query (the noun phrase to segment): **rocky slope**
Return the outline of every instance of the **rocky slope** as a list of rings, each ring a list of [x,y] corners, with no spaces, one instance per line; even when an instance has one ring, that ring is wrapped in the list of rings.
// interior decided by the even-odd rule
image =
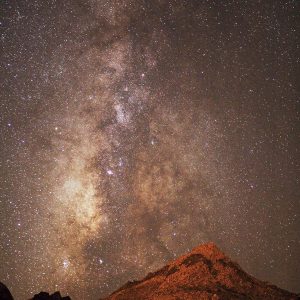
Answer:
[[[68,296],[64,297],[61,296],[60,292],[56,292],[52,294],[50,294],[46,292],[40,292],[40,293],[35,295],[31,300],[70,300],[72,299]]]
[[[207,243],[196,248],[191,252],[176,259],[154,273],[149,273],[144,279],[137,281],[129,282],[106,298],[104,300],[199,300],[203,299],[224,300],[248,299],[255,300],[293,300],[300,299],[300,296],[281,289],[275,286],[257,279],[244,272],[238,264],[232,261],[212,243]],[[45,292],[41,292],[33,297],[31,300],[71,300],[70,297],[63,297],[57,292],[51,295]],[[0,282],[0,300],[14,300],[6,286]]]
[[[10,292],[6,286],[2,283],[0,281],[0,300],[13,300],[13,298]]]
[[[67,296],[66,297],[62,297],[59,291],[52,294],[50,294],[46,292],[39,292],[41,293],[37,294],[31,299],[29,300],[71,300],[71,298]],[[14,300],[9,290],[4,284],[0,282],[0,300]]]
[[[239,265],[233,262],[227,257],[212,243],[208,243],[195,248],[191,253],[182,256],[176,260],[171,262],[156,272],[148,274],[145,278],[139,281],[129,282],[104,300],[171,300],[220,299],[224,300],[243,299],[275,299],[288,300],[300,299],[299,295],[288,292],[268,283],[260,281],[243,271]]]

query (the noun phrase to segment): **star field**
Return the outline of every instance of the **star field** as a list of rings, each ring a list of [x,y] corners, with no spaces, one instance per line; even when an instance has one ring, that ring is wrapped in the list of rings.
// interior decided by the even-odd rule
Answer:
[[[201,243],[213,241],[252,275],[289,290],[299,292],[300,272],[300,223],[298,142],[299,102],[299,1],[144,1],[140,0],[12,1],[3,0],[1,4],[1,35],[0,170],[0,281],[7,285],[16,299],[26,299],[42,290],[52,292],[59,290],[77,300],[97,299],[110,293],[128,280],[140,278]]]

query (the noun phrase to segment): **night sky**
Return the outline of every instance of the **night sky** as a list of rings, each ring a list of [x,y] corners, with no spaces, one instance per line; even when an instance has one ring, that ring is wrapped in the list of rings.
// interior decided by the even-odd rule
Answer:
[[[140,278],[201,243],[213,241],[250,274],[292,291],[300,291],[300,220],[298,143],[299,129],[299,47],[300,1],[258,1],[76,0],[35,0],[21,1],[1,0],[1,17],[0,190],[0,280],[8,286],[16,299],[26,299],[42,290],[52,292],[59,290],[77,300],[96,299],[111,292],[129,280]]]

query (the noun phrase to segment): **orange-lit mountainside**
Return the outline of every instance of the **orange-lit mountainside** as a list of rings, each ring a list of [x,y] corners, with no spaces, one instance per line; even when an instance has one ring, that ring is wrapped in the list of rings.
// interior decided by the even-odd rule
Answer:
[[[190,253],[186,254],[171,262],[157,271],[149,274],[143,279],[136,281],[130,281],[107,297],[101,300],[210,300],[224,300],[245,299],[258,300],[262,299],[269,300],[293,300],[300,299],[300,294],[296,294],[279,288],[267,282],[261,281],[243,271],[239,265],[231,260],[213,243],[207,243],[194,248]],[[69,296],[62,297],[59,291],[52,294],[45,292],[41,292],[29,300],[71,300]],[[13,300],[8,288],[0,282],[0,300]]]
[[[104,300],[173,300],[218,299],[222,300],[237,299],[300,299],[299,295],[288,292],[266,282],[261,281],[244,272],[238,264],[232,261],[212,243],[208,243],[197,247],[191,252],[176,259],[154,273],[149,273],[144,279],[137,281],[129,282],[106,298]]]

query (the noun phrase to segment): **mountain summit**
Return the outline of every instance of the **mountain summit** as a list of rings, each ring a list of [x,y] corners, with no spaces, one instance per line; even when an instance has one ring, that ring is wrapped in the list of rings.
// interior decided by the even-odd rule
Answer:
[[[299,295],[288,292],[266,282],[261,281],[244,272],[238,264],[232,261],[212,243],[208,243],[197,247],[190,252],[169,263],[165,266],[154,273],[149,273],[143,280],[129,282],[113,293],[104,300],[179,300],[212,299],[216,300],[251,299],[278,299],[282,300],[287,299],[291,300],[300,299]]]
[[[142,280],[129,282],[103,300],[238,300],[300,300],[300,295],[294,294],[279,288],[266,282],[261,281],[244,272],[238,264],[232,261],[212,243],[208,243],[197,247],[190,252],[169,263],[165,266],[154,273],[150,273]],[[51,295],[45,291],[33,296],[32,300],[71,300],[70,297],[62,297],[58,291]],[[0,300],[13,300],[13,298],[5,285],[0,282]]]

